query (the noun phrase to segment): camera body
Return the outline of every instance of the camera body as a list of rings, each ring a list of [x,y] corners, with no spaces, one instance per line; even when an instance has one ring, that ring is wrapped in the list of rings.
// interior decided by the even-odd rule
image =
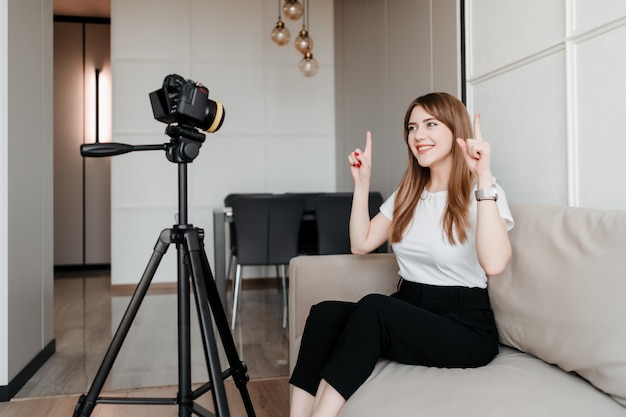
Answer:
[[[154,118],[166,124],[178,123],[182,126],[201,129],[209,133],[217,131],[222,125],[225,115],[225,110],[221,103],[209,99],[209,90],[201,84],[184,78],[176,74],[172,74],[165,77],[162,88],[149,94],[153,112]]]

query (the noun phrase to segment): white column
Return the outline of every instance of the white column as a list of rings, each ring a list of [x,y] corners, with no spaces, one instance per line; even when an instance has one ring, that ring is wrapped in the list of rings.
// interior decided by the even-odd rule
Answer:
[[[0,75],[0,388],[3,393],[18,388],[23,369],[32,369],[33,364],[42,359],[41,354],[53,340],[53,248],[52,203],[53,199],[52,160],[53,111],[52,106],[52,2],[47,0],[30,0],[14,1],[0,0]]]

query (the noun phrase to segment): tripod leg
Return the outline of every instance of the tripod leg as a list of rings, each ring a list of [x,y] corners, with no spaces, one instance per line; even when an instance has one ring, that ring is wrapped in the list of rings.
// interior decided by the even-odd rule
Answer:
[[[96,402],[129,330],[134,319],[163,256],[169,248],[171,232],[169,228],[162,231],[156,244],[152,255],[122,319],[89,390],[87,395],[82,395],[79,399],[74,412],[74,417],[89,417],[94,409]]]
[[[201,319],[206,335],[213,334],[209,312],[210,307],[221,339],[234,381],[240,392],[244,406],[249,417],[256,417],[246,384],[249,379],[246,365],[239,358],[230,330],[225,312],[209,265],[207,256],[198,233],[194,233],[193,238],[188,234],[187,245],[189,252],[193,280],[195,285],[195,292],[198,305],[198,311],[207,317]],[[212,381],[215,386],[218,378],[221,382],[223,377],[211,364]],[[206,342],[215,341],[214,337]],[[218,413],[221,417],[223,414]]]
[[[178,368],[179,372],[178,376],[179,384],[178,398],[179,406],[179,417],[190,417],[192,412],[191,407],[193,404],[193,400],[191,380],[191,358],[190,325],[190,294],[189,271],[186,260],[186,252],[182,241],[177,241],[178,269]]]

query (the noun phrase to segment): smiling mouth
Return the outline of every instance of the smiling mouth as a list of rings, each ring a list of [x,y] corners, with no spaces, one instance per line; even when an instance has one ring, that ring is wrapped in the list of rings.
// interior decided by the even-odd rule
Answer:
[[[419,146],[417,147],[417,151],[420,153],[424,153],[433,148],[435,146],[431,145],[422,145],[424,146]]]

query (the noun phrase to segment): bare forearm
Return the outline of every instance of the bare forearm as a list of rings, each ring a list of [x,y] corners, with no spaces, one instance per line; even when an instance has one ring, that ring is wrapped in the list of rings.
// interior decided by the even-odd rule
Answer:
[[[482,267],[488,275],[496,275],[503,271],[511,256],[511,246],[505,222],[500,215],[496,201],[492,200],[483,200],[477,202],[477,213],[476,244],[478,260]],[[491,187],[493,179],[489,173],[486,180],[479,178],[478,184],[478,188]]]
[[[358,254],[367,252],[365,245],[366,244],[370,226],[370,222],[368,202],[369,198],[369,181],[359,181],[355,183],[349,227],[351,247],[352,252]]]

